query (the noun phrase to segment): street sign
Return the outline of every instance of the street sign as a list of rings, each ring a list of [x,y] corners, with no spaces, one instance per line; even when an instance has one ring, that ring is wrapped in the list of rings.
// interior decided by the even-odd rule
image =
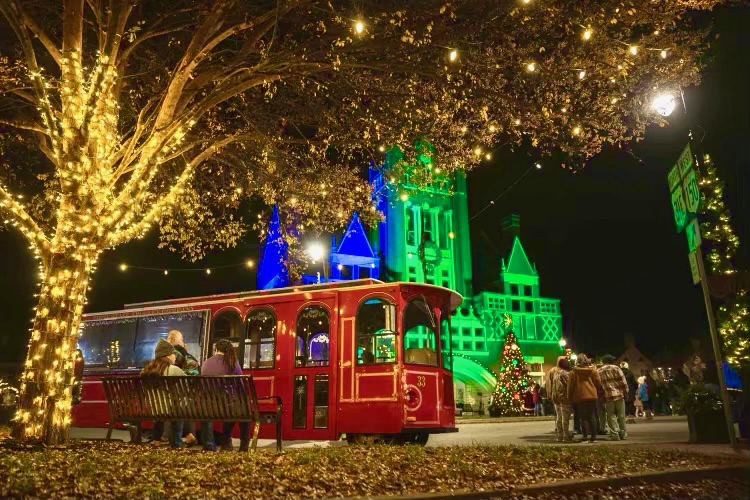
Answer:
[[[686,205],[682,190],[678,184],[677,188],[672,193],[672,203],[674,218],[677,230],[678,234],[684,229],[687,222],[687,212]]]
[[[701,239],[698,221],[697,219],[693,219],[691,223],[686,226],[686,234],[688,245],[689,251],[692,252],[701,245]]]
[[[698,265],[697,256],[695,251],[691,251],[689,254],[689,260],[693,282],[694,284],[698,284],[701,280],[699,267]]]
[[[681,154],[678,160],[678,165],[680,172],[681,177],[684,177],[687,172],[693,165],[693,157],[689,143]]]
[[[668,184],[670,192],[673,191],[680,181],[680,174],[679,169],[676,164],[668,173]]]
[[[701,198],[697,180],[697,176],[693,167],[694,161],[689,143],[679,157],[677,162],[669,172],[667,179],[671,195],[671,201],[676,228],[678,233],[682,232],[689,222],[695,218],[700,207]]]
[[[687,211],[692,214],[697,214],[700,204],[701,198],[696,175],[694,169],[689,169],[683,180],[682,185]]]

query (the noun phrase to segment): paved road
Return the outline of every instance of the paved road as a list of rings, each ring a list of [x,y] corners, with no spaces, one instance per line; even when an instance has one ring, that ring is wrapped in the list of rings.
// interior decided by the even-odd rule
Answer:
[[[530,420],[526,421],[473,423],[459,423],[459,433],[432,435],[427,446],[439,446],[489,444],[495,445],[506,444],[534,445],[549,444],[556,444],[552,420]],[[688,442],[688,428],[685,417],[656,417],[651,421],[641,421],[628,427],[628,441],[610,442],[605,436],[599,436],[599,443],[610,445],[669,443],[680,444]],[[292,448],[314,446],[336,446],[343,445],[344,441],[284,441],[284,448]],[[91,429],[73,428],[70,436],[74,438],[104,438],[106,429]],[[259,440],[259,447],[273,448],[276,441],[268,440]],[[129,435],[123,431],[115,431],[113,438],[127,440]]]
[[[466,423],[459,426],[459,432],[454,434],[432,435],[428,446],[470,445],[475,444],[489,444],[493,445],[510,444],[530,445],[543,444],[556,444],[552,421],[543,421],[536,420],[525,422],[477,423]],[[689,435],[686,417],[656,417],[650,421],[639,421],[628,426],[628,439],[624,441],[613,442],[609,441],[607,436],[598,436],[598,442],[615,445],[624,444],[687,443]]]

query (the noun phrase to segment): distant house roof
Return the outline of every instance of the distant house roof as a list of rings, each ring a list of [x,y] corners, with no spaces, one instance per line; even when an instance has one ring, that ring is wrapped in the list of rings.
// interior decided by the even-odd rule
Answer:
[[[516,235],[513,245],[507,267],[505,265],[503,271],[510,274],[514,274],[532,276],[537,276],[537,272],[536,270],[529,260],[518,237]]]
[[[360,257],[377,258],[371,246],[365,230],[357,213],[355,212],[343,236],[342,240],[335,253]]]

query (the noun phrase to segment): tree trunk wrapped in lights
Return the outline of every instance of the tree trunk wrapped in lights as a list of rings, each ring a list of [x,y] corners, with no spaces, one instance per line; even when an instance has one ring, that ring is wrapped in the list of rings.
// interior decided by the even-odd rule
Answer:
[[[703,200],[701,218],[701,232],[708,248],[706,254],[711,274],[730,276],[736,274],[738,269],[737,254],[739,240],[731,225],[732,217],[723,199],[724,183],[720,178],[718,172],[709,155],[703,155],[703,165],[704,174],[699,183]],[[750,303],[748,297],[748,290],[739,289],[731,296],[725,299],[718,305],[716,313],[717,326],[722,339],[723,349],[727,362],[737,365],[750,363]]]
[[[196,261],[212,250],[233,246],[249,228],[263,229],[243,211],[249,198],[279,206],[283,226],[294,220],[299,230],[337,231],[356,209],[367,224],[380,217],[371,203],[371,187],[360,177],[357,165],[383,160],[376,151],[401,150],[404,165],[414,164],[420,137],[428,138],[442,165],[411,181],[424,185],[478,163],[496,141],[519,143],[528,140],[544,155],[558,150],[574,157],[579,165],[606,144],[621,144],[641,137],[646,127],[662,119],[643,110],[651,100],[641,89],[659,92],[698,83],[707,30],[696,27],[686,9],[711,9],[719,1],[663,2],[633,0],[625,10],[618,1],[572,5],[564,0],[525,3],[484,0],[343,1],[281,0],[277,2],[226,0],[184,0],[177,9],[172,1],[1,0],[3,27],[0,34],[0,219],[23,233],[41,264],[41,294],[33,325],[15,436],[55,443],[64,439],[70,400],[72,353],[89,278],[100,253],[159,228],[162,245]],[[625,40],[638,50],[625,50]]]

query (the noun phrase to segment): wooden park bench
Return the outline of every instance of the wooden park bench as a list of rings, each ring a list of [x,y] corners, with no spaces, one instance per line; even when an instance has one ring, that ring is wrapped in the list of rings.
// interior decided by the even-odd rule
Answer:
[[[256,450],[260,424],[276,424],[276,450],[281,451],[281,425],[282,403],[280,396],[258,398],[251,375],[231,375],[229,376],[109,377],[102,379],[109,409],[109,426],[106,439],[110,440],[115,422],[133,425],[134,429],[132,441],[140,444],[142,436],[142,422],[147,421],[197,421],[248,422],[253,423],[252,448]],[[265,412],[259,408],[259,401],[272,400],[277,404],[275,410]]]

